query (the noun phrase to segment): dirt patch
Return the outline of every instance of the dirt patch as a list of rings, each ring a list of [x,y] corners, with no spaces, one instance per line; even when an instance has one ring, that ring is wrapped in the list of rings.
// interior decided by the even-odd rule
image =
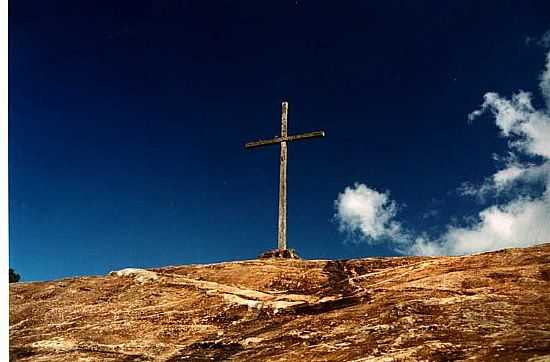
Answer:
[[[347,296],[353,294],[355,290],[354,286],[350,282],[350,274],[347,268],[347,260],[338,260],[334,261],[328,261],[322,271],[328,275],[328,279],[324,287],[319,294],[324,296],[333,295],[340,295]]]
[[[550,266],[546,266],[539,268],[539,278],[545,281],[550,281]]]
[[[489,287],[487,286],[491,285],[491,281],[485,278],[473,277],[469,277],[471,278],[467,278],[461,282],[461,288],[466,289],[475,289]]]

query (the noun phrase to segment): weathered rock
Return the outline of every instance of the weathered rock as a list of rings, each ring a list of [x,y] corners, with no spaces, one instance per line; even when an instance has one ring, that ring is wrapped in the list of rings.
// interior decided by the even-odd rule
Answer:
[[[106,277],[84,277],[45,282],[10,284],[10,352],[12,361],[182,361],[231,360],[258,361],[266,360],[309,361],[435,361],[464,360],[541,361],[550,359],[550,243],[525,249],[513,249],[462,257],[405,257],[328,261],[322,260],[312,261],[278,258],[238,262],[153,269],[126,269],[112,273]]]
[[[158,280],[158,275],[154,272],[148,270],[136,268],[126,268],[124,269],[110,272],[108,275],[112,276],[127,277],[131,277],[135,279],[138,283],[144,283]]]

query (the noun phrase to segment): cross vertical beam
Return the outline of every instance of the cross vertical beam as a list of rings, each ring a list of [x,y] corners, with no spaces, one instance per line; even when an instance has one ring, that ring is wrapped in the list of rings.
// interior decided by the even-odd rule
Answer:
[[[287,232],[287,155],[287,142],[282,140],[280,151],[280,165],[279,200],[278,236],[278,248],[281,250],[287,249],[287,240],[286,236]],[[288,135],[288,102],[282,102],[281,123],[281,138],[285,139]]]

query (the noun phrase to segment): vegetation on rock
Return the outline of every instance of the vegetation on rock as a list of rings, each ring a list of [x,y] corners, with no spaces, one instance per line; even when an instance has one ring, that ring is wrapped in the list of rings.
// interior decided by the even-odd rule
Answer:
[[[19,282],[21,277],[20,276],[18,273],[16,273],[14,269],[10,268],[9,269],[9,283],[14,283]]]

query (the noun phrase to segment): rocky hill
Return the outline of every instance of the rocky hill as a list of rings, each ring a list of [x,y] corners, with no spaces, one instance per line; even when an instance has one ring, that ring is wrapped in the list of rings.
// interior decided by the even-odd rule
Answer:
[[[102,277],[81,277],[45,282],[10,284],[10,355],[12,360],[27,361],[209,361],[213,360],[272,361],[438,361],[461,360],[537,361],[550,360],[550,243],[523,249],[511,249],[462,257],[405,257],[346,260],[315,260],[269,259],[202,265],[178,266],[147,270],[127,269]]]

